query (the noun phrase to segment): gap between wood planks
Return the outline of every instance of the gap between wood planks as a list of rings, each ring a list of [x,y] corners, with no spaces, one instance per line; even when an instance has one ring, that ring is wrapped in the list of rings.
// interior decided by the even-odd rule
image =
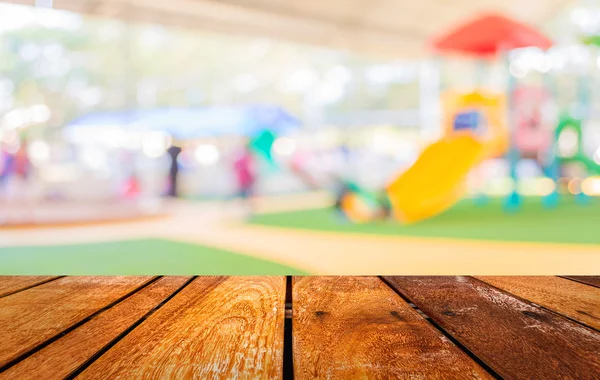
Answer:
[[[61,275],[63,276],[58,276],[51,278],[19,288],[9,292],[3,293],[5,294],[0,295],[0,299],[1,298],[15,294],[47,283],[60,279],[67,276]]]
[[[283,367],[283,379],[294,379],[293,348],[292,342],[293,338],[292,324],[293,320],[292,276],[286,276],[285,313]],[[163,276],[152,279],[143,284],[89,316],[73,325],[15,359],[0,368],[0,373],[23,360],[94,318],[103,312],[111,308],[160,279]],[[73,379],[82,372],[145,320],[168,302],[192,282],[198,276],[193,276],[167,297],[88,359],[70,374],[66,379]],[[490,367],[416,306],[401,290],[393,286],[383,277],[378,277],[382,281],[428,322],[495,378],[501,378],[499,374]],[[586,328],[592,328],[569,317],[525,299],[481,280],[474,278],[475,280],[504,293],[552,313],[568,319]],[[55,280],[54,278],[14,292],[15,293]]]
[[[547,311],[551,313],[567,319],[571,321],[576,323],[584,328],[590,329],[594,331],[600,332],[600,330],[592,326],[588,325],[569,316],[561,313],[557,311],[531,301],[501,288],[497,287],[490,283],[484,281],[474,276],[469,276],[469,277],[485,286],[490,287],[500,292],[513,297],[521,301]],[[594,287],[594,285],[582,282],[567,277],[559,276],[555,276],[557,277],[566,279],[575,282],[580,283],[587,286]]]
[[[158,276],[142,284],[126,294],[93,313],[87,317],[58,333],[49,339],[38,345],[14,359],[10,361],[0,368],[0,374],[9,368],[24,360],[53,343],[62,337],[73,331],[104,312],[113,307],[155,282],[163,276]],[[185,286],[190,282],[193,278],[184,285]],[[162,306],[164,302],[158,305],[158,306]],[[48,280],[44,283],[50,282]]]
[[[575,282],[589,286],[593,287],[600,288],[600,286],[595,284],[581,279],[581,277],[596,277],[594,276],[575,276],[559,275],[558,277]]]
[[[199,276],[193,276],[166,298],[145,314],[134,323],[122,332],[83,363],[69,375],[64,378],[69,380],[73,379],[81,373],[105,353],[109,350],[128,334],[174,297]]]
[[[293,325],[292,327],[293,320],[293,296],[292,276],[286,276],[285,312],[284,326],[283,357],[283,379],[289,380],[294,380],[293,350]]]
[[[492,376],[497,379],[504,379],[499,374],[477,356],[442,327],[427,315],[413,303],[411,299],[404,294],[389,283],[383,276],[379,276],[379,279],[401,298],[420,315],[423,319],[429,323],[466,354]]]

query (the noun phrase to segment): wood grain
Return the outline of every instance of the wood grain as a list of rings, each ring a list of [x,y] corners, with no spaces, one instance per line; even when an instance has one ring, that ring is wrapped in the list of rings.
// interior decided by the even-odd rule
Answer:
[[[28,288],[51,280],[57,278],[57,276],[0,276],[0,297],[6,296]]]
[[[377,277],[295,277],[293,285],[293,337],[294,371],[295,379],[356,379],[360,378],[387,379],[398,378],[433,379],[437,378],[456,379],[490,378],[484,370],[424,319],[390,288]]]
[[[600,333],[553,313],[533,305],[492,287],[476,279],[464,277],[385,277],[388,281],[421,309],[428,316],[504,378],[515,379],[597,379],[600,372]]]
[[[151,280],[151,277],[65,277],[0,299],[0,367],[77,323],[88,317],[92,314]]]
[[[26,379],[30,378],[59,379],[65,378],[99,351],[183,285],[190,277],[164,277],[144,288],[113,307],[105,311],[61,338],[0,374],[0,379]]]
[[[600,276],[562,276],[562,277],[570,279],[587,284],[593,286],[600,288]]]
[[[600,289],[569,280],[553,276],[495,276],[491,277],[476,277],[482,281],[520,297],[578,321],[596,329],[600,329]]]
[[[153,379],[204,379],[255,378],[274,379],[282,377],[285,298],[285,279],[281,277],[198,277],[174,297],[90,366],[78,377],[92,379],[122,378]]]

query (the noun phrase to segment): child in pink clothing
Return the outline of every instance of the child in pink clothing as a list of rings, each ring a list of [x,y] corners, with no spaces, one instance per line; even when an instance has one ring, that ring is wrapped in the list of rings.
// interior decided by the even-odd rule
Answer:
[[[233,165],[237,183],[239,196],[247,203],[247,207],[251,209],[250,199],[254,192],[254,187],[256,180],[256,171],[254,159],[252,153],[248,147],[245,147],[239,155],[235,159]]]

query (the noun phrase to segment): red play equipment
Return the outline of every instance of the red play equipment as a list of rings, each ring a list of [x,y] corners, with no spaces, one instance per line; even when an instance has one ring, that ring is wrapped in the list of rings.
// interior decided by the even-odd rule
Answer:
[[[492,57],[512,49],[535,46],[545,50],[552,46],[552,41],[532,27],[497,14],[489,14],[478,18],[462,25],[450,32],[435,38],[432,43],[433,48],[441,53],[456,53],[480,57]]]

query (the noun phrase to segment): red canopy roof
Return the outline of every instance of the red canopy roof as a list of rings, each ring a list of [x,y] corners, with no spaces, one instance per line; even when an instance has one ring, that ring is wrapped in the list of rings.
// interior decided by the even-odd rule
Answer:
[[[433,45],[436,50],[443,52],[453,52],[478,56],[492,56],[504,51],[517,48],[528,47],[538,47],[544,50],[548,49],[552,44],[551,40],[532,27],[510,19],[500,15],[486,15],[463,25],[433,40]]]

